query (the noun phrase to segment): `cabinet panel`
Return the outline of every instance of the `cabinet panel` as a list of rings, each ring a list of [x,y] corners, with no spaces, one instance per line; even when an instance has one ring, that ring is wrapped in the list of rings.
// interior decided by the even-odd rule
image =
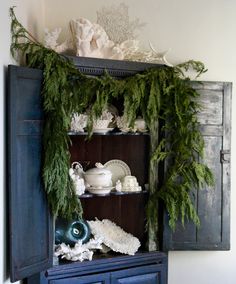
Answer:
[[[109,284],[110,282],[110,273],[102,273],[104,274],[99,274],[84,276],[67,278],[63,279],[53,280],[49,281],[50,284]]]
[[[41,179],[42,121],[43,117],[41,103],[41,97],[42,75],[41,71],[32,69],[11,66],[9,67],[8,110],[8,151],[9,155],[8,164],[9,211],[10,225],[10,265],[11,281],[15,281],[23,278],[47,268],[51,266],[52,262],[52,247],[53,243],[52,224]]]
[[[111,273],[111,283],[114,284],[162,284],[166,283],[165,272],[163,269],[164,268],[159,265],[152,265],[148,266],[145,266],[123,270]]]
[[[198,121],[202,124],[216,125],[220,125],[222,124],[222,120],[223,102],[222,92],[220,89],[216,90],[215,89],[211,90],[204,90],[204,89],[199,92],[201,92],[201,96],[199,100],[199,102],[202,106],[201,112],[199,113],[198,117]]]
[[[226,83],[202,82],[192,84],[198,90],[201,95],[200,101],[203,106],[203,112],[199,113],[199,120],[201,124],[200,128],[204,138],[205,144],[205,156],[203,162],[207,164],[212,171],[215,177],[215,185],[212,189],[206,187],[198,192],[192,191],[192,199],[197,209],[201,224],[199,230],[190,222],[186,224],[184,229],[179,221],[175,232],[171,232],[168,223],[168,217],[165,213],[164,228],[164,235],[163,244],[164,250],[226,250],[230,249],[230,140],[231,118],[231,83]]]
[[[41,273],[32,276],[27,279],[27,284],[47,284],[52,283],[57,284],[82,283],[124,283],[117,281],[127,281],[125,283],[146,283],[167,284],[167,255],[160,252],[146,252],[144,253],[138,253],[133,256],[126,255],[114,256],[109,255],[89,261],[68,263],[55,266]]]

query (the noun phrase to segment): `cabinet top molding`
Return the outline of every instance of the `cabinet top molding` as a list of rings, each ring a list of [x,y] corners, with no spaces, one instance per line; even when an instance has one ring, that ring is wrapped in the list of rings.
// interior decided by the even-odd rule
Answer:
[[[156,68],[158,67],[163,68],[165,65],[150,63],[131,61],[116,60],[106,59],[93,58],[83,57],[68,56],[66,55],[65,57],[71,60],[78,69],[82,72],[87,75],[97,75],[95,76],[103,75],[105,70],[107,70],[110,75],[114,76],[123,77],[134,74],[138,72],[141,72],[151,68]]]

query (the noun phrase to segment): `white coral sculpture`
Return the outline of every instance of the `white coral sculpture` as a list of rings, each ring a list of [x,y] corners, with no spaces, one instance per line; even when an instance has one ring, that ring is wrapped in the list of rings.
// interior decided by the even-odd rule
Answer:
[[[93,256],[94,250],[98,249],[101,250],[103,249],[102,243],[102,239],[95,238],[88,240],[90,241],[84,244],[80,241],[77,242],[74,247],[70,247],[70,246],[63,243],[57,246],[55,250],[54,255],[58,257],[59,256],[68,260],[74,261],[78,261],[82,262],[83,260],[87,260],[91,261]]]
[[[150,41],[149,44],[151,50],[147,51],[140,51],[138,47],[136,50],[127,50],[125,54],[124,59],[133,61],[137,61],[153,63],[162,64],[169,66],[173,66],[174,65],[167,61],[166,56],[170,49],[167,50],[163,52],[157,52],[154,48]]]
[[[161,52],[157,52],[153,47],[151,43],[149,43],[151,50],[147,51],[142,51],[139,46],[139,41],[135,39],[137,38],[136,31],[142,28],[147,23],[143,23],[137,18],[131,21],[129,17],[129,7],[124,3],[117,5],[113,5],[100,8],[97,12],[97,23],[103,27],[109,37],[109,39],[116,43],[123,53],[124,59],[125,60],[148,62],[163,64],[170,66],[174,66],[166,60],[166,55],[168,51]]]
[[[45,37],[44,39],[45,43],[45,47],[50,48],[59,53],[62,53],[66,51],[71,48],[71,45],[68,40],[67,40],[60,44],[58,43],[58,39],[62,29],[61,28],[57,28],[51,31],[50,31],[47,29],[45,29]]]
[[[124,58],[122,50],[112,41],[108,37],[107,33],[105,31],[100,25],[92,23],[87,19],[79,18],[80,19],[70,21],[70,27],[72,35],[74,46],[76,50],[76,55],[79,56],[116,59],[122,60]]]
[[[88,116],[86,114],[82,114],[74,113],[72,114],[71,123],[71,131],[78,132],[84,132],[84,129],[87,125],[88,120]]]
[[[91,229],[91,233],[96,237],[94,238],[102,239],[103,243],[104,244],[108,247],[112,249],[113,251],[123,253],[123,254],[134,255],[137,251],[141,244],[140,243],[138,239],[132,235],[126,232],[120,227],[111,221],[107,219],[103,219],[102,221],[98,220],[92,221],[88,221],[88,223]]]
[[[97,13],[97,23],[91,23],[88,19],[82,18],[70,21],[70,28],[72,36],[72,41],[68,40],[60,44],[58,42],[58,38],[61,32],[61,28],[58,28],[50,32],[45,29],[45,46],[50,48],[59,53],[64,53],[73,50],[73,53],[77,56],[123,60],[149,62],[163,64],[170,66],[174,66],[166,60],[167,51],[161,52],[157,52],[154,48],[151,43],[149,43],[151,51],[142,51],[139,46],[139,41],[136,39],[135,30],[145,25],[137,19],[130,21],[129,17],[128,6],[122,2],[119,6],[102,7]]]
[[[80,241],[77,242],[74,247],[70,247],[70,246],[63,243],[55,247],[54,255],[58,257],[59,256],[68,260],[75,261],[92,260],[94,250],[99,250],[105,253],[110,249],[116,252],[119,252],[124,254],[133,255],[136,253],[141,244],[137,238],[130,234],[126,232],[120,227],[108,219],[103,219],[102,221],[98,220],[92,221],[88,221],[91,231],[94,237],[84,244]]]
[[[128,6],[124,3],[120,3],[119,5],[104,6],[97,11],[97,23],[103,27],[111,40],[117,44],[121,44],[128,40],[132,40],[136,38],[135,32],[144,26],[145,26],[145,23],[141,23],[139,19],[137,18],[131,21],[129,17],[129,10]]]

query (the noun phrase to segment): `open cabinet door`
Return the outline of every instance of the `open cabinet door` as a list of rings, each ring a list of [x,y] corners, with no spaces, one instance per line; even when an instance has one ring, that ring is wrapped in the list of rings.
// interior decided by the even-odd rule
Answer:
[[[10,277],[13,282],[46,269],[52,266],[53,240],[53,223],[47,206],[47,202],[41,179],[41,173],[42,167],[41,160],[43,115],[41,102],[42,72],[39,70],[13,66],[9,66],[8,73],[7,117],[8,122],[7,127],[8,142],[7,140],[8,155],[7,160],[8,164],[7,181],[9,197],[9,220],[10,242]]]
[[[201,224],[199,229],[191,222],[185,224],[185,229],[179,221],[173,233],[168,225],[168,217],[165,213],[164,227],[163,246],[164,250],[230,250],[230,146],[231,124],[231,94],[232,84],[221,82],[193,82],[192,85],[200,94],[200,101],[202,109],[198,116],[202,133],[205,143],[205,154],[204,161],[213,172],[215,179],[215,184],[214,188],[205,188],[201,190],[192,192],[192,198],[195,204]]]

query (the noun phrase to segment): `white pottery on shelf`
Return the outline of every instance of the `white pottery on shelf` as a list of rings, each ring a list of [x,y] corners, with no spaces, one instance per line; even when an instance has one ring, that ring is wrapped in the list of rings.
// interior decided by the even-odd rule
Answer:
[[[80,195],[84,194],[85,190],[85,183],[83,177],[83,169],[80,163],[76,162],[74,162],[69,170],[69,174],[73,182],[74,187],[76,194],[76,195],[80,196]]]
[[[108,126],[110,122],[110,120],[103,119],[99,119],[95,121],[94,120],[93,127],[93,131],[97,131],[107,129],[109,129]]]
[[[122,191],[125,192],[140,192],[142,190],[141,185],[140,187],[137,181],[137,178],[135,176],[127,175],[129,176],[125,176],[122,181]]]
[[[92,187],[90,186],[86,188],[86,190],[93,194],[98,195],[105,195],[109,194],[114,187],[112,186],[96,187]]]
[[[127,132],[136,132],[137,129],[134,127],[130,127],[130,124],[126,116],[124,115],[122,116],[118,116],[116,120],[117,126],[121,131],[126,133]]]
[[[135,120],[134,125],[134,129],[135,127],[136,131],[141,132],[147,132],[146,123],[144,119],[139,117]]]
[[[122,190],[122,185],[120,180],[117,180],[115,184],[115,189],[117,192],[121,192]]]
[[[113,129],[108,127],[111,122],[112,122],[113,116],[108,110],[104,110],[101,116],[93,122],[93,132],[101,133],[109,131]]]
[[[103,219],[105,220],[88,221],[89,225],[91,229],[91,233],[97,238],[102,239],[103,244],[112,249],[113,251],[123,253],[123,254],[134,255],[137,251],[141,244],[140,243],[138,239],[132,235],[126,232],[120,227],[111,221],[107,219]]]
[[[122,180],[125,176],[130,175],[131,175],[131,171],[129,167],[124,161],[117,159],[112,159],[114,160],[110,160],[104,164],[104,168],[109,170],[112,174],[112,182],[113,186],[116,186],[116,182],[119,180]]]
[[[146,132],[147,130],[145,120],[143,118],[139,117],[135,119],[134,125],[135,126],[131,127],[129,122],[126,116],[124,115],[122,116],[118,116],[116,120],[117,126],[121,131],[126,133],[127,132]]]
[[[108,127],[107,128],[95,129],[94,128],[93,133],[100,134],[107,134],[108,132],[113,130],[115,128]]]
[[[112,174],[110,170],[105,168],[104,167],[101,163],[96,163],[95,166],[97,167],[88,170],[84,173],[84,177],[87,184],[89,185],[88,188],[90,187],[100,189],[107,187],[110,187],[112,184]]]

